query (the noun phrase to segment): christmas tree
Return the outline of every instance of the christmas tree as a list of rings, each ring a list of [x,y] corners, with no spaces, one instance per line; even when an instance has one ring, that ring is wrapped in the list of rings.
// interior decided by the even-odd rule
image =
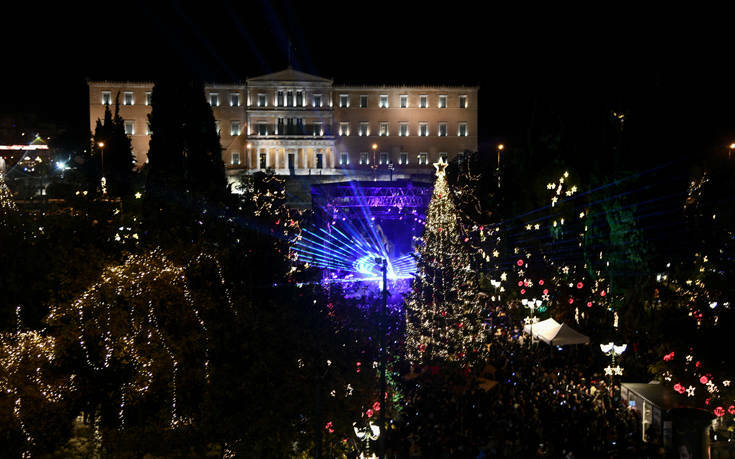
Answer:
[[[16,205],[13,199],[12,194],[7,186],[5,182],[4,175],[1,171],[0,174],[0,214],[4,217],[11,213],[16,211],[17,209]]]
[[[418,248],[417,269],[410,293],[406,296],[406,313],[407,327],[406,350],[409,361],[416,364],[446,361],[457,361],[461,363],[470,363],[480,354],[485,338],[484,324],[482,320],[482,308],[476,298],[477,286],[476,273],[471,269],[470,258],[460,224],[457,210],[453,202],[445,176],[446,161],[441,160],[434,164],[437,170],[432,200],[428,206],[425,231]]]

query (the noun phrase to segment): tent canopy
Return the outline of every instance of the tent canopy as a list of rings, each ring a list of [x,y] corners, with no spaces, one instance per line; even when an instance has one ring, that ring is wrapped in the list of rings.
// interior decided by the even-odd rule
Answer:
[[[575,344],[588,344],[590,340],[588,336],[581,334],[564,323],[560,324],[552,318],[533,324],[533,326],[529,325],[524,326],[524,332],[529,334],[533,333],[533,337],[541,340],[548,344],[561,346]]]

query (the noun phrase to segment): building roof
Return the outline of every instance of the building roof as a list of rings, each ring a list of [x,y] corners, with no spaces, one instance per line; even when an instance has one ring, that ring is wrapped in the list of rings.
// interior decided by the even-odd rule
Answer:
[[[332,83],[332,80],[303,72],[295,70],[290,67],[281,71],[247,79],[248,83],[253,82],[284,81],[302,82],[306,81],[313,82]]]
[[[659,383],[633,383],[623,382],[622,386],[635,393],[646,400],[664,410],[679,408],[694,408],[694,405],[685,398],[678,395],[672,390]]]

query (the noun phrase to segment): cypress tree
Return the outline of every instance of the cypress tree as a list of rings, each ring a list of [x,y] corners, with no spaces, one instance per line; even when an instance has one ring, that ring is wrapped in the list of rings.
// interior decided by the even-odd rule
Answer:
[[[125,132],[124,120],[119,113],[119,92],[115,102],[115,110],[114,117],[108,104],[105,107],[104,120],[97,120],[92,146],[93,156],[91,163],[88,168],[88,177],[91,185],[96,189],[100,186],[100,177],[105,176],[108,196],[119,197],[127,196],[131,193],[134,170],[134,161],[130,138]],[[104,147],[99,147],[100,143],[104,144]]]
[[[159,218],[169,226],[172,215],[194,211],[199,214],[201,205],[221,203],[225,199],[226,181],[218,136],[211,108],[206,101],[203,84],[196,81],[163,80],[155,83],[152,93],[152,111],[149,117],[151,136],[148,158],[149,171],[147,180],[145,210],[146,216],[151,222]]]
[[[131,140],[125,131],[124,119],[119,115],[119,92],[115,103],[115,112],[109,132],[110,136],[108,145],[105,151],[105,168],[108,191],[109,195],[116,197],[122,197],[130,195],[132,191],[132,185],[134,170],[134,159],[132,151]]]

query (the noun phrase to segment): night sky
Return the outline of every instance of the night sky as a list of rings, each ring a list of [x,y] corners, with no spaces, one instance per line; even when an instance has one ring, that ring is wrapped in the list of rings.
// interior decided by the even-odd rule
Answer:
[[[196,2],[195,7],[183,2],[135,2],[75,4],[60,2],[47,5],[30,4],[16,8],[1,27],[6,84],[1,87],[0,112],[5,116],[29,111],[67,131],[70,138],[84,138],[88,123],[86,78],[117,80],[151,80],[164,75],[194,76],[209,81],[237,81],[285,68],[288,63],[288,42],[293,43],[294,68],[334,79],[336,83],[461,84],[480,85],[480,149],[491,150],[499,140],[511,145],[526,141],[530,125],[553,130],[563,129],[576,155],[595,148],[597,132],[611,110],[624,110],[635,134],[634,146],[641,153],[700,155],[720,154],[735,139],[733,41],[727,15],[712,11],[700,16],[695,11],[622,11],[618,4],[605,4],[606,10],[536,10],[530,4],[515,11],[489,4],[450,2],[445,5],[427,3],[325,2],[284,1],[271,3],[263,0],[251,2]]]

